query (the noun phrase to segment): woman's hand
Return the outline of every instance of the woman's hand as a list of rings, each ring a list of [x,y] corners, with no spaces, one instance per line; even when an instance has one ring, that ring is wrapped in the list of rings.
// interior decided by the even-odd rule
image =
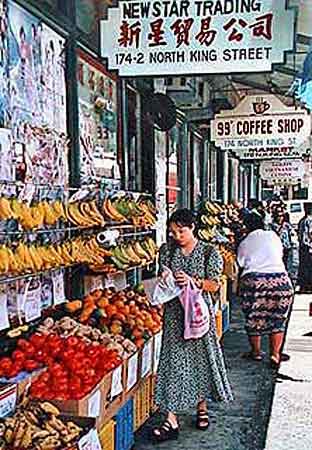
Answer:
[[[174,275],[176,282],[180,288],[181,286],[182,288],[186,286],[190,279],[190,278],[185,272],[181,271],[177,272]]]

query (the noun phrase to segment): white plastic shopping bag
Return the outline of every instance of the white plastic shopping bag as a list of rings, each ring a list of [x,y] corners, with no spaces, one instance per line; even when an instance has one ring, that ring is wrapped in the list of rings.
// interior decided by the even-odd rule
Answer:
[[[176,281],[172,272],[168,267],[164,267],[165,272],[167,272],[167,275],[165,279],[159,278],[151,280],[147,280],[143,281],[145,291],[149,298],[151,304],[155,306],[164,304],[175,298],[180,296],[182,294],[182,290],[176,283]]]

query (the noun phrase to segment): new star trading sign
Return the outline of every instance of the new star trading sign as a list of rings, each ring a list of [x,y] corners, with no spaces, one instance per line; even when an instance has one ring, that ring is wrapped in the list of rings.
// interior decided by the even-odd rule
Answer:
[[[214,118],[211,123],[211,138],[215,143],[216,146],[226,150],[231,150],[244,159],[257,159],[280,157],[293,157],[305,152],[306,147],[303,145],[308,139],[311,133],[311,117],[306,110],[300,107],[290,107],[285,105],[275,95],[268,95],[263,97],[255,96],[248,96],[243,99],[234,110],[223,111]]]
[[[162,0],[158,1],[136,0],[120,0],[117,7],[109,7],[107,19],[101,21],[101,52],[103,57],[108,59],[108,69],[118,69],[121,76],[132,76],[193,74],[253,72],[271,71],[273,63],[282,63],[284,59],[284,52],[293,49],[294,25],[294,11],[286,9],[286,0]]]

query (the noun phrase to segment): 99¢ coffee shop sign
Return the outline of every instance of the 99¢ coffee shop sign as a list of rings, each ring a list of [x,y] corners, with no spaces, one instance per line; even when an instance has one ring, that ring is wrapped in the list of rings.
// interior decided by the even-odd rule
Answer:
[[[294,160],[278,161],[263,161],[260,165],[260,174],[261,178],[268,181],[271,185],[277,184],[281,184],[288,185],[295,184],[299,181],[303,179],[305,174],[305,166],[303,161],[299,159],[292,159]]]
[[[108,60],[108,70],[118,69],[120,76],[134,76],[221,73],[271,71],[273,63],[283,63],[285,51],[293,50],[294,34],[294,11],[286,9],[286,0],[162,0],[158,1],[136,0],[119,0],[117,7],[109,7],[106,19],[101,21],[101,55]]]
[[[306,109],[299,107],[291,107],[287,106],[277,97],[273,95],[267,95],[265,96],[246,96],[238,105],[235,109],[223,111],[214,118],[211,122],[211,138],[215,145],[225,150],[232,150],[239,156],[244,159],[289,158],[300,155],[305,153],[306,149],[305,143],[308,139],[311,133],[311,117]]]

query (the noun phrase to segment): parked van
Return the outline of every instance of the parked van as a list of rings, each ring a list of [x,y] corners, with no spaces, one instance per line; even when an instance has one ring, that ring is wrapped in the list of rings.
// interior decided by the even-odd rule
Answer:
[[[287,212],[289,213],[290,219],[290,223],[293,225],[298,225],[299,222],[304,215],[304,203],[308,201],[309,200],[287,200],[289,201],[285,201],[285,202],[287,206]]]

